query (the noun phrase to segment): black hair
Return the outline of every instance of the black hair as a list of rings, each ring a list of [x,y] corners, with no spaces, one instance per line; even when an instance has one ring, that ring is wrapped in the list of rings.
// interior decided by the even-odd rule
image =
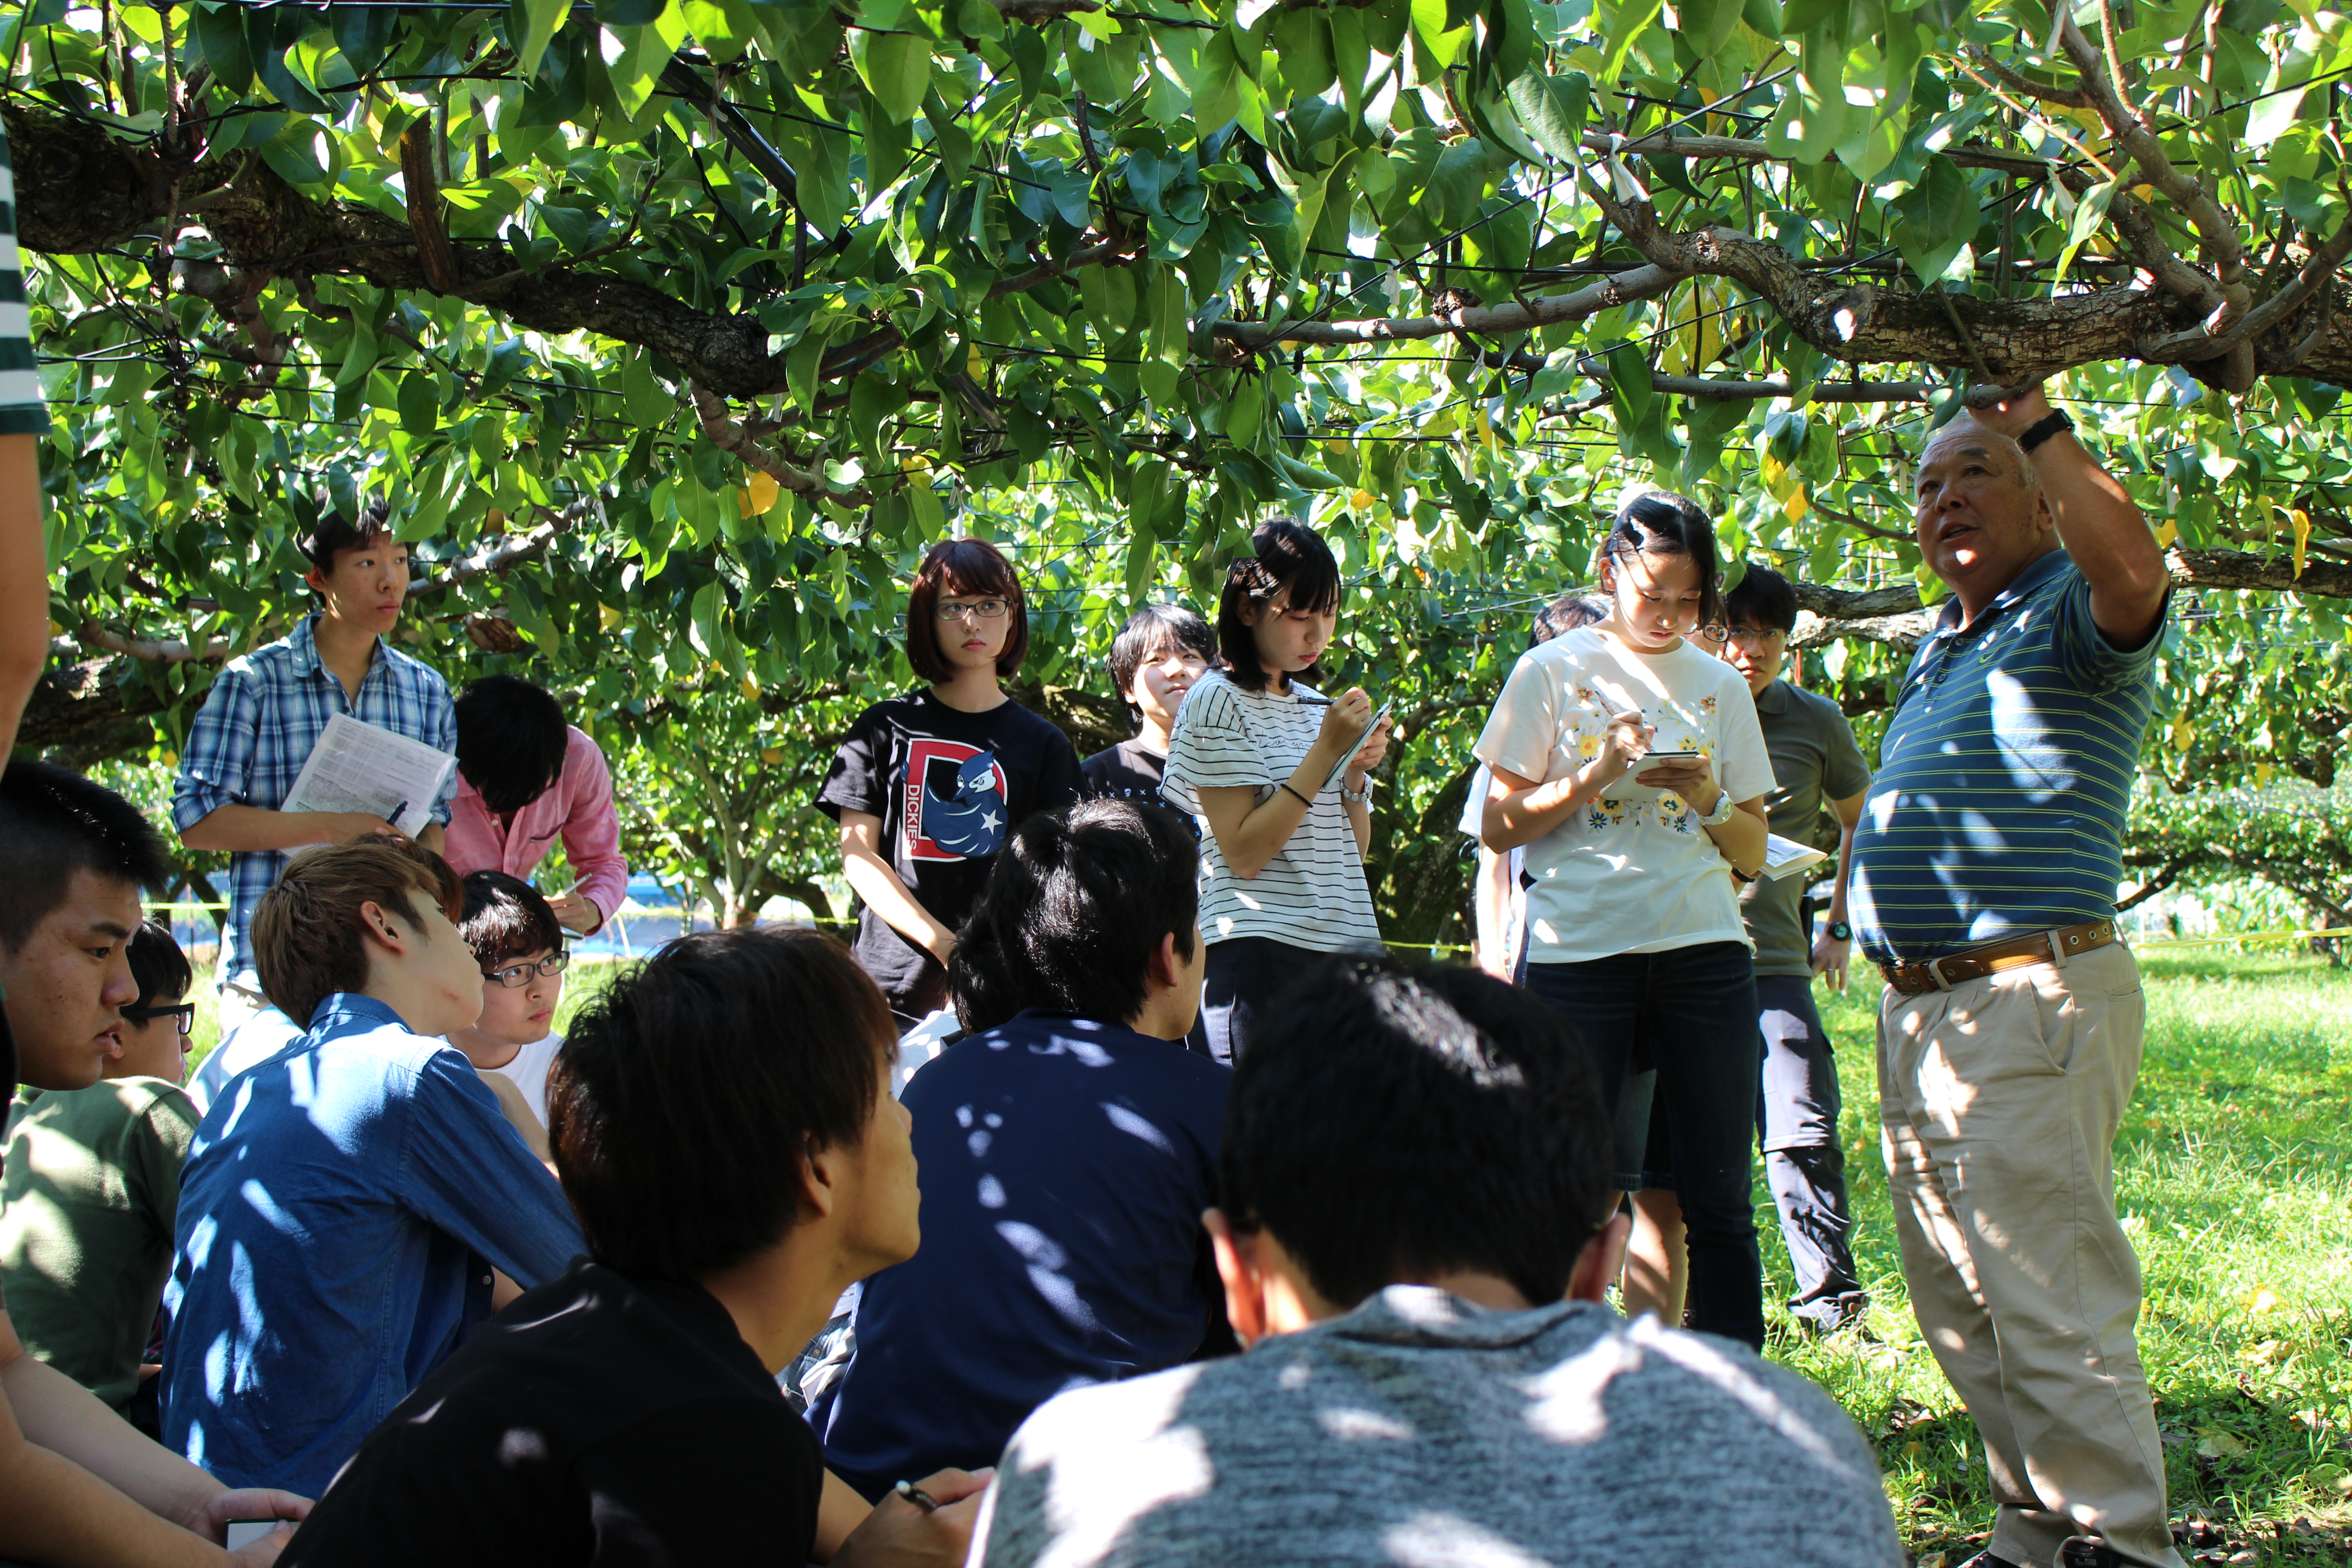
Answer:
[[[802,1219],[801,1159],[824,1148],[856,1148],[866,1136],[897,1036],[887,1002],[840,942],[813,930],[753,929],[695,933],[669,942],[641,967],[617,980],[577,1015],[549,1076],[549,1138],[559,1176],[595,1260],[632,1278],[687,1281],[739,1264],[777,1241]]]
[[[0,904],[0,949],[19,950],[40,923],[65,902],[74,875],[82,870],[161,892],[172,873],[163,839],[134,805],[121,795],[69,770],[37,761],[16,761],[0,770],[0,862],[16,891]]]
[[[1601,558],[1617,563],[1638,553],[1688,556],[1696,566],[1700,596],[1698,626],[1721,625],[1723,611],[1717,543],[1712,521],[1693,500],[1671,492],[1654,490],[1642,493],[1623,502],[1600,548]]]
[[[1564,594],[1539,611],[1533,620],[1529,643],[1530,649],[1569,631],[1606,620],[1611,612],[1608,599],[1595,592],[1579,589]]]
[[[992,1028],[1025,1008],[1053,1009],[1117,1024],[1131,1018],[1146,1002],[1148,962],[1164,936],[1174,933],[1179,953],[1189,960],[1197,939],[1198,843],[1174,813],[1119,801],[1097,799],[1063,811],[1034,815],[1015,830],[992,867],[986,885],[950,955],[950,979],[959,1018],[970,1033]]]
[[[298,547],[318,574],[331,574],[338,552],[394,542],[387,502],[378,500],[366,505],[356,519],[329,504],[322,505],[317,526],[299,540]]]
[[[565,933],[546,899],[530,884],[500,871],[480,870],[467,874],[462,880],[463,906],[457,928],[486,973],[494,971],[504,963],[541,951],[562,951]]]
[[[194,983],[194,968],[167,925],[151,918],[143,921],[127,944],[126,956],[139,993],[134,1006],[142,1008],[158,1004],[159,997],[175,1003],[186,996]]]
[[[519,811],[555,784],[562,771],[569,740],[569,728],[560,701],[545,689],[514,675],[491,675],[470,682],[455,700],[457,769],[480,795],[485,808],[500,815]]]
[[[1140,723],[1141,711],[1128,696],[1140,668],[1160,647],[1171,644],[1197,654],[1213,667],[1219,657],[1214,635],[1204,619],[1186,606],[1172,605],[1149,605],[1138,610],[1128,618],[1112,642],[1108,662],[1115,694],[1128,707],[1131,719]]]
[[[1799,607],[1793,587],[1782,574],[1769,566],[1749,563],[1740,581],[1725,596],[1724,612],[1727,625],[1751,624],[1788,633],[1794,629]]]
[[[1586,1053],[1558,1013],[1532,995],[1470,968],[1391,956],[1328,960],[1307,971],[1263,1013],[1230,1088],[1221,1152],[1221,1206],[1238,1229],[1272,1231],[1325,1299],[1349,1309],[1405,1273],[1481,1271],[1506,1279],[1532,1304],[1560,1300],[1578,1257],[1608,1216],[1610,1126]]]
[[[1225,662],[1225,678],[1254,691],[1265,689],[1270,679],[1258,655],[1253,627],[1241,617],[1244,603],[1263,607],[1286,589],[1286,609],[1319,614],[1335,611],[1340,597],[1340,578],[1335,557],[1318,534],[1289,518],[1276,518],[1260,525],[1253,534],[1253,553],[1232,563],[1220,600],[1216,629],[1218,647]],[[1319,671],[1312,668],[1299,673],[1312,684]]]

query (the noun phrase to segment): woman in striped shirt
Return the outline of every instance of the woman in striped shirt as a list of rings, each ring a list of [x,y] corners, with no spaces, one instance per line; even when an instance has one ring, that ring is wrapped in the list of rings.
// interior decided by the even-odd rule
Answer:
[[[1230,566],[1216,627],[1225,666],[1195,683],[1178,715],[1163,785],[1167,799],[1206,820],[1201,921],[1209,947],[1196,1047],[1231,1062],[1246,1047],[1253,1015],[1315,954],[1374,950],[1380,940],[1361,861],[1370,837],[1369,775],[1387,750],[1387,721],[1349,756],[1373,720],[1370,699],[1360,687],[1329,700],[1294,677],[1320,677],[1316,664],[1335,633],[1341,584],[1336,561],[1318,534],[1284,518],[1259,526],[1251,554]]]

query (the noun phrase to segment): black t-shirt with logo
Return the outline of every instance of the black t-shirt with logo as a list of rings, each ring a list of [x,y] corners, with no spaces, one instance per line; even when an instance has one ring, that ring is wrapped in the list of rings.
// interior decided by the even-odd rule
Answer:
[[[960,930],[983,889],[992,858],[1015,826],[1035,813],[1069,805],[1078,795],[1079,765],[1068,738],[1052,723],[1011,700],[983,713],[963,713],[924,689],[870,706],[853,724],[816,798],[817,806],[837,819],[845,810],[872,815],[881,821],[881,851],[918,901],[943,925]],[[856,954],[904,1022],[917,1020],[947,1002],[945,971],[932,955],[898,932],[870,909],[862,910]]]
[[[1139,740],[1129,740],[1088,756],[1082,765],[1081,796],[1086,799],[1113,799],[1155,807],[1181,819],[1198,837],[1198,824],[1165,799],[1160,790],[1168,756],[1147,749]]]

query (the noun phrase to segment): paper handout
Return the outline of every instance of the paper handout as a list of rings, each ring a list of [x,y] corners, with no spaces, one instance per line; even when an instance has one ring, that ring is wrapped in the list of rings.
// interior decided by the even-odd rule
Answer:
[[[339,712],[331,716],[279,810],[289,812],[362,813],[382,817],[412,837],[423,829],[456,761],[452,754]]]
[[[1764,879],[1778,879],[1799,873],[1822,862],[1829,858],[1824,851],[1778,835],[1768,835],[1767,856],[1761,874]]]

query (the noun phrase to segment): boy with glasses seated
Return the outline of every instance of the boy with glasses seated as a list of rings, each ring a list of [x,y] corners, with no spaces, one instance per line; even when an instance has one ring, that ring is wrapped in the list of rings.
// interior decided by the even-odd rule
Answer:
[[[151,1368],[142,1366],[169,1269],[180,1173],[200,1117],[181,1088],[193,1016],[191,965],[165,926],[151,919],[131,934],[127,954],[138,1000],[119,1009],[120,1023],[98,1084],[72,1090],[28,1090],[8,1122],[0,1189],[0,1279],[18,1336],[29,1353],[80,1384],[152,1437],[157,1430]]]
[[[481,1014],[474,1024],[447,1037],[498,1093],[500,1079],[517,1089],[542,1136],[547,1121],[546,1079],[563,1038],[550,1027],[562,997],[568,954],[563,946],[563,930],[550,901],[528,883],[499,871],[476,871],[465,876],[459,932],[474,953],[486,980]]]

